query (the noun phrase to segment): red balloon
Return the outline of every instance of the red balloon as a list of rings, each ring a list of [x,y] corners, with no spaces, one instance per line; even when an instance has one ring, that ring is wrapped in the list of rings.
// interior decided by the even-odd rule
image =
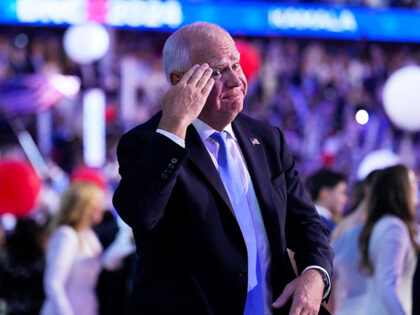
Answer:
[[[261,63],[259,54],[257,50],[254,46],[247,42],[242,40],[237,40],[236,45],[237,49],[240,54],[240,64],[247,80],[251,80],[257,76],[260,68]]]
[[[335,161],[336,157],[334,154],[330,153],[328,153],[324,152],[322,155],[322,163],[324,167],[331,167]]]
[[[96,184],[99,188],[104,189],[106,188],[107,184],[105,179],[102,173],[97,169],[86,167],[81,167],[72,173],[71,178],[71,182],[86,182]]]
[[[41,181],[29,163],[21,161],[11,160],[0,161],[0,214],[10,213],[18,217],[25,217],[33,210],[41,188]]]
[[[105,109],[105,119],[107,123],[110,123],[115,121],[118,114],[117,107],[112,105],[107,105]]]

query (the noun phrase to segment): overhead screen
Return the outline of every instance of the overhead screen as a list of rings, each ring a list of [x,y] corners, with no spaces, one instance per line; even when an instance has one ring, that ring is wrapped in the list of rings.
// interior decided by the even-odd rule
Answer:
[[[201,20],[217,23],[235,34],[270,36],[312,37],[356,40],[364,38],[368,40],[383,41],[420,42],[420,11],[404,9],[389,9],[383,10],[355,7],[289,4],[272,2],[230,1],[163,1],[151,0],[147,1],[133,0],[1,0],[0,5],[0,24],[60,25],[64,26],[92,21],[116,27],[159,30],[171,30],[192,22]]]

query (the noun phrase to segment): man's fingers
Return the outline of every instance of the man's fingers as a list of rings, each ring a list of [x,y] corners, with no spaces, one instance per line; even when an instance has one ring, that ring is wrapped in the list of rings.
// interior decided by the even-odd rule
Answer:
[[[212,90],[214,83],[215,82],[213,78],[209,78],[206,83],[204,87],[202,88],[201,92],[206,99],[210,93],[211,89]]]
[[[304,312],[304,310],[300,302],[296,299],[294,299],[291,306],[290,310],[289,315],[298,315],[309,314],[306,312]]]
[[[214,71],[210,68],[207,68],[204,72],[202,76],[198,81],[196,85],[198,87],[196,88],[202,89],[206,84],[211,76],[213,72]]]
[[[292,296],[294,291],[294,287],[293,282],[290,282],[285,288],[282,293],[276,301],[272,304],[273,308],[279,308],[283,306]]]
[[[206,70],[207,68],[208,70],[209,66],[207,63],[205,63],[195,70],[189,79],[187,83],[192,85],[195,86],[196,86],[198,82],[202,77]]]
[[[183,83],[187,83],[191,77],[194,72],[201,67],[199,66],[201,65],[195,64],[184,74],[179,82]]]

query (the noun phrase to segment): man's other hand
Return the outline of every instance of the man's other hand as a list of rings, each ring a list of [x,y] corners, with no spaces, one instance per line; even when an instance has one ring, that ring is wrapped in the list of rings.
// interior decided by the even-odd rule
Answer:
[[[308,269],[301,275],[287,285],[280,296],[273,304],[273,308],[280,308],[291,298],[293,299],[291,309],[289,315],[299,315],[303,314],[308,315],[316,315],[319,311],[324,288],[324,283],[320,274],[316,269]]]

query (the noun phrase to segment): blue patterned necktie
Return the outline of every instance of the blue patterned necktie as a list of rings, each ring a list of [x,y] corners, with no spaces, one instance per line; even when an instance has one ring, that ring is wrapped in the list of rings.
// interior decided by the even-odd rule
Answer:
[[[239,170],[233,158],[227,151],[227,132],[214,132],[210,137],[219,144],[218,157],[219,173],[229,197],[238,223],[247,247],[248,257],[248,291],[244,315],[260,315],[264,314],[264,304],[262,292],[262,288],[261,275],[258,250],[255,232],[251,213],[247,199],[246,194]]]

